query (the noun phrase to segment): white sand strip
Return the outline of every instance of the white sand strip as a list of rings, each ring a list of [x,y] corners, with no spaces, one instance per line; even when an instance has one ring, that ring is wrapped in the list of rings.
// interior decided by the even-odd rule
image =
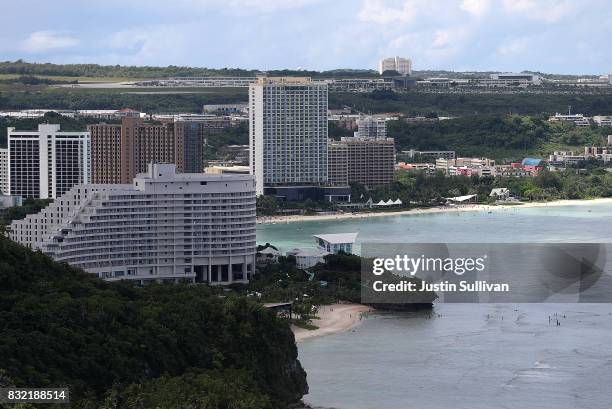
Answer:
[[[347,331],[360,323],[362,313],[372,311],[372,308],[361,304],[334,304],[332,305],[325,305],[320,307],[318,313],[318,318],[312,320],[312,324],[319,328],[315,330],[309,330],[293,326],[292,328],[297,343],[309,338]]]

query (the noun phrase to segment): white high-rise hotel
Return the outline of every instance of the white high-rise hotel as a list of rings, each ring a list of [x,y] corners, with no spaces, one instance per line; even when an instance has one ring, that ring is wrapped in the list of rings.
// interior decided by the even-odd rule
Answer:
[[[397,57],[392,57],[390,58],[384,58],[379,61],[379,73],[382,74],[386,71],[395,71],[402,75],[411,75],[412,65],[411,60],[407,58]]]
[[[37,131],[18,131],[13,128],[8,128],[8,189],[10,194],[29,198],[54,199],[65,193],[74,185],[89,183],[90,179],[90,132],[60,132],[60,125],[50,124],[39,124]]]
[[[8,149],[4,148],[0,148],[0,195],[2,194],[9,195],[8,184]]]
[[[248,175],[177,174],[175,165],[150,164],[148,173],[138,175],[131,184],[105,184],[77,185],[40,212],[11,223],[9,236],[17,242],[42,251],[58,261],[65,262],[108,280],[134,279],[142,284],[153,281],[191,281],[224,284],[235,282],[246,282],[254,271],[256,244],[256,204],[254,179]]]
[[[258,196],[264,193],[264,187],[281,186],[319,186],[327,183],[328,105],[328,91],[326,83],[313,81],[309,78],[296,77],[286,78],[261,77],[249,87],[250,126],[250,155],[251,173],[255,175]]]

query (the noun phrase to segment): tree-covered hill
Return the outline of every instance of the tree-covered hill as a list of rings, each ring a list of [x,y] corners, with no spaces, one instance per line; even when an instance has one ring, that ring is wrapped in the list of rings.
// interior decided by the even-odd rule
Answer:
[[[299,399],[307,390],[306,375],[297,359],[297,349],[289,325],[258,304],[238,296],[218,297],[206,286],[184,285],[154,285],[139,289],[127,283],[107,283],[17,244],[4,237],[0,238],[0,384],[22,387],[70,387],[72,407],[79,408],[277,408]]]
[[[427,123],[410,124],[403,121],[388,121],[388,135],[395,138],[396,147],[398,151],[413,149],[420,150],[455,150],[459,156],[487,156],[497,159],[521,159],[525,156],[532,155],[546,157],[555,150],[574,149],[577,153],[582,152],[585,146],[600,146],[605,143],[607,135],[612,133],[611,127],[577,127],[571,123],[548,123],[546,115],[528,116],[479,115]]]
[[[589,116],[594,115],[609,115],[612,111],[612,91],[598,91],[574,90],[570,93],[536,93],[528,92],[506,93],[499,92],[479,93],[466,93],[441,91],[437,93],[414,91],[400,93],[388,90],[365,93],[331,92],[329,99],[330,108],[337,109],[347,106],[364,113],[400,112],[408,116],[424,115],[434,112],[441,116],[464,116],[494,114],[504,114],[537,115],[543,113],[567,112],[568,105],[572,107],[572,112],[581,113]]]

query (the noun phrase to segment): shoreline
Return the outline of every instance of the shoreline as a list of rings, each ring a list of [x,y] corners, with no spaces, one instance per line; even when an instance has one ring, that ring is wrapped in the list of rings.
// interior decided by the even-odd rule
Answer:
[[[305,340],[316,337],[345,332],[359,325],[362,319],[362,313],[373,311],[374,309],[368,306],[360,304],[333,304],[320,306],[317,316],[311,323],[319,328],[310,330],[294,326],[291,327],[297,344]]]
[[[502,204],[496,205],[476,204],[472,204],[452,206],[444,206],[429,208],[418,208],[414,209],[382,212],[365,212],[343,213],[307,216],[303,215],[279,216],[261,216],[257,218],[257,224],[267,224],[296,222],[317,221],[363,219],[374,217],[416,215],[442,213],[469,212],[470,211],[491,211],[503,209],[508,209],[569,206],[599,204],[612,204],[612,198],[596,198],[594,199],[567,199],[548,202],[527,202],[518,204]]]

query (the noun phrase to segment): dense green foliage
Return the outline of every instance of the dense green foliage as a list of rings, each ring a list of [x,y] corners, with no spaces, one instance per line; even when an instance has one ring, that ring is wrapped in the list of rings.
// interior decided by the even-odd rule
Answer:
[[[170,66],[164,67],[142,66],[123,66],[117,65],[111,66],[107,66],[95,64],[63,64],[41,63],[30,63],[19,60],[14,62],[4,62],[0,63],[0,74],[37,75],[74,77],[115,77],[146,78],[204,76],[253,76],[256,71],[252,71],[241,69],[213,69],[192,67]]]
[[[331,92],[329,98],[329,106],[333,109],[339,109],[348,106],[364,113],[398,112],[410,116],[424,115],[430,112],[435,112],[441,116],[460,116],[490,114],[510,114],[533,115],[545,113],[566,112],[568,106],[572,105],[572,110],[587,115],[605,115],[612,112],[612,92],[601,91],[587,94],[577,90],[573,93],[533,93],[529,92],[509,93],[456,93],[446,92],[432,93],[416,91],[401,93],[390,91],[376,91],[368,93]]]
[[[548,116],[517,116],[486,115],[466,117],[433,122],[412,124],[401,121],[388,121],[388,135],[394,137],[397,151],[413,149],[422,150],[455,150],[459,156],[491,157],[495,159],[517,160],[529,155],[539,155],[546,158],[553,150],[572,149],[582,153],[584,146],[600,146],[606,143],[606,135],[612,134],[611,127],[577,127],[571,123],[547,122]]]
[[[362,297],[361,267],[364,260],[357,255],[342,253],[336,254],[331,254],[324,257],[326,263],[321,263],[309,269],[311,275],[296,267],[294,256],[280,257],[278,263],[273,263],[261,266],[248,288],[259,293],[264,301],[279,302],[294,301],[294,310],[303,311],[310,311],[320,305],[342,302],[363,303]],[[430,307],[435,297],[434,293],[425,294],[419,301],[426,305],[421,306]],[[394,305],[394,309],[411,309],[417,306],[413,304]],[[386,308],[382,305],[377,307]]]
[[[248,99],[247,88],[194,88],[168,89],[150,88],[131,90],[121,89],[109,89],[29,87],[23,90],[8,89],[0,92],[0,110],[40,108],[69,109],[118,109],[127,107],[149,113],[174,113],[181,112],[200,113],[203,105],[208,104],[241,102]]]
[[[0,226],[5,225],[9,225],[12,221],[24,219],[28,215],[37,213],[48,205],[52,201],[47,199],[36,199],[28,198],[23,201],[23,206],[16,206],[5,209],[0,213]]]
[[[153,285],[138,289],[128,283],[107,283],[0,237],[0,371],[3,385],[47,387],[67,385],[71,388],[71,406],[81,408],[171,408],[178,407],[227,408],[260,408],[283,407],[289,402],[299,399],[307,390],[305,374],[297,359],[297,351],[289,325],[258,304],[237,296],[221,297],[214,295],[209,287],[200,285]]]
[[[7,147],[7,132],[6,128],[13,127],[22,131],[34,131],[38,129],[38,124],[45,123],[59,124],[62,131],[85,131],[88,124],[100,123],[100,120],[91,118],[86,119],[82,118],[76,119],[61,115],[54,112],[48,112],[41,118],[13,119],[15,118],[0,117],[0,147]],[[114,121],[106,120],[104,122],[110,123]]]
[[[0,74],[11,74],[32,76],[34,75],[72,77],[91,77],[148,78],[183,77],[197,77],[212,76],[229,77],[252,76],[264,74],[264,71],[233,68],[214,69],[201,67],[169,66],[165,67],[145,66],[107,66],[95,64],[63,64],[41,63],[30,63],[19,60],[14,62],[0,62]],[[266,71],[266,75],[277,76],[341,77],[349,77],[378,76],[378,72],[371,70],[339,69],[321,72],[317,71],[293,70],[274,70]]]
[[[248,145],[249,141],[248,137],[249,127],[248,122],[241,122],[239,125],[226,128],[219,134],[208,135],[206,138],[206,145],[204,149],[204,160],[219,159],[229,159],[230,157],[224,148],[231,145]]]
[[[394,180],[389,186],[381,186],[369,191],[365,190],[362,186],[353,185],[353,197],[371,196],[375,201],[400,198],[406,207],[425,206],[435,205],[444,202],[444,198],[472,194],[478,194],[477,201],[482,202],[492,201],[489,195],[493,188],[508,188],[512,195],[529,200],[584,199],[599,197],[612,197],[612,174],[601,168],[596,168],[583,172],[577,172],[573,168],[563,172],[542,171],[536,177],[530,178],[490,177],[474,177],[458,176],[448,177],[441,173],[431,176],[426,176],[421,172],[397,171]]]

